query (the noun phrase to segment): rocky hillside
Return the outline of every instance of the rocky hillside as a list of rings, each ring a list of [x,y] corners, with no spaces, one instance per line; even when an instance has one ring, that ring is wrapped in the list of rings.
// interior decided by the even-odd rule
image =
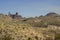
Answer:
[[[54,17],[52,17],[53,15],[52,14],[54,13],[51,13],[51,15],[49,15],[48,16],[46,15],[46,16],[39,16],[39,17],[35,17],[35,18],[32,17],[32,18],[24,18],[24,17],[19,16],[17,13],[16,14],[9,14],[9,15],[0,14],[0,40],[60,40],[60,17],[59,16],[54,16]],[[55,14],[54,15],[55,15]],[[51,16],[52,15],[52,16]]]

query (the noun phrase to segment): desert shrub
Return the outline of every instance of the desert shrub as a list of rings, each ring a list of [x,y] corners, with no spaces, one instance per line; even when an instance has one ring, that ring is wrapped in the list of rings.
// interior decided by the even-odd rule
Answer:
[[[13,39],[9,36],[11,35],[7,35],[2,39],[5,40],[11,40]]]
[[[34,40],[30,37],[28,37],[28,40]]]
[[[11,34],[10,36],[7,32],[3,32],[3,30],[0,30],[0,40],[12,40]],[[3,34],[4,34],[4,35],[3,36]]]
[[[50,18],[52,17],[44,17],[46,18],[42,18],[41,23],[40,21],[41,26],[45,26],[52,25],[60,26],[60,19],[54,17]]]
[[[47,40],[53,40],[53,39],[48,37],[48,38],[45,39]]]
[[[32,21],[26,22],[29,24],[33,27],[47,27],[48,26],[47,22],[42,22],[44,21],[40,22],[35,22],[31,20]]]
[[[35,36],[35,39],[38,40],[38,36]]]
[[[55,39],[56,40],[60,40],[60,34],[56,34]]]
[[[60,26],[60,19],[53,17],[52,17],[48,16],[50,17],[45,17],[41,18],[41,21],[39,22],[33,22],[35,21],[33,20],[38,21],[32,18],[32,19],[25,20],[27,21],[24,22],[26,22],[32,26],[35,27],[48,27],[48,25],[53,25]],[[39,18],[38,20],[40,20]]]

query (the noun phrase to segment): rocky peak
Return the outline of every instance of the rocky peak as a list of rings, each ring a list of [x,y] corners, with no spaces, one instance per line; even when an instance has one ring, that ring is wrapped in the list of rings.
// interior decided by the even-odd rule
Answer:
[[[11,14],[9,11],[8,16],[9,16],[14,19],[18,19],[23,17],[17,13],[19,12],[16,12],[16,14]]]
[[[57,13],[51,12],[46,15],[47,16],[59,16]]]

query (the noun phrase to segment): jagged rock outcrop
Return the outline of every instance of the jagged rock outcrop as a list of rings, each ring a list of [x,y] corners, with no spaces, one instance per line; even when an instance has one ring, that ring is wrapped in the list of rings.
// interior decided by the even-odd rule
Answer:
[[[18,14],[18,12],[15,13],[17,14],[13,14],[9,13],[8,16],[9,16],[13,19],[22,19],[22,16]]]

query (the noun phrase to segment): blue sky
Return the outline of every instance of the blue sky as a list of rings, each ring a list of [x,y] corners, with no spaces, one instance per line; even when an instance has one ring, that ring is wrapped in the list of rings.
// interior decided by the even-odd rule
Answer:
[[[59,14],[60,12],[60,0],[0,0],[0,13],[8,14],[9,11],[14,14],[17,12],[21,15],[25,17],[31,17],[32,15],[32,17],[36,16],[45,15],[50,12],[55,12]]]

